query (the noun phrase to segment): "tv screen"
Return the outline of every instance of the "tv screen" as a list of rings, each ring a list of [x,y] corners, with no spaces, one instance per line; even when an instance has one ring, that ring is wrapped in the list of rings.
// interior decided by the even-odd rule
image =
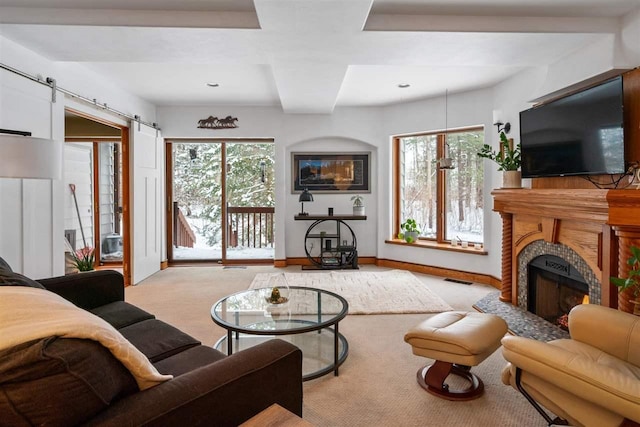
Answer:
[[[526,178],[554,176],[612,174],[625,173],[624,149],[622,77],[617,77],[601,84],[537,107],[520,112],[520,128],[522,167],[522,176]]]

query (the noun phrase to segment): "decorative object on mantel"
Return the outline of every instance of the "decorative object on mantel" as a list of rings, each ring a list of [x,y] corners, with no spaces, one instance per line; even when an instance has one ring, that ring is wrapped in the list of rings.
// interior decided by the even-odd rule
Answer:
[[[365,207],[363,201],[363,196],[359,195],[353,195],[350,200],[353,201],[353,215],[356,216],[364,216],[365,214]]]
[[[420,231],[417,226],[416,220],[410,218],[401,224],[401,230],[403,231],[398,234],[398,238],[403,239],[408,243],[412,243],[418,240],[419,235]]]
[[[627,264],[630,268],[627,278],[610,277],[611,283],[618,287],[620,293],[628,291],[629,296],[633,296],[633,299],[629,301],[633,304],[633,314],[640,315],[640,301],[638,297],[640,296],[640,283],[637,278],[640,278],[640,248],[634,246],[630,246],[631,256],[627,259]]]
[[[489,144],[484,144],[480,152],[477,153],[478,156],[492,160],[498,164],[498,170],[503,172],[503,183],[502,188],[521,188],[521,172],[519,169],[521,165],[521,149],[520,144],[515,144],[512,138],[507,139],[505,132],[503,130],[500,134],[500,148],[498,152],[494,152]]]
[[[207,129],[226,129],[235,128],[239,127],[234,123],[239,120],[236,117],[228,116],[225,118],[221,118],[210,116],[208,118],[199,120],[198,123],[198,128]]]

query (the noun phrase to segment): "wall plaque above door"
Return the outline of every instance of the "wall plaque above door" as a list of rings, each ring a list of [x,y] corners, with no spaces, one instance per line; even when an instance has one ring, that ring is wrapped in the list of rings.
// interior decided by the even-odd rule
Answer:
[[[236,128],[238,127],[236,123],[239,120],[236,117],[228,116],[224,118],[220,118],[212,116],[207,117],[209,118],[199,120],[197,128],[208,129],[223,129]]]

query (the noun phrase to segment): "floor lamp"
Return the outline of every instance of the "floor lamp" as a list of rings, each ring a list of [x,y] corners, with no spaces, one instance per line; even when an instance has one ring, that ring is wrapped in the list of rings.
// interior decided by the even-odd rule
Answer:
[[[32,179],[61,179],[62,143],[54,140],[32,137],[30,132],[17,131],[4,129],[0,129],[0,177],[9,178]]]

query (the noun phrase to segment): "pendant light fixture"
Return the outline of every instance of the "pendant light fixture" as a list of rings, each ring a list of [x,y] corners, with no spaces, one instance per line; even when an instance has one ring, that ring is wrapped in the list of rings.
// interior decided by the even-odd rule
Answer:
[[[449,147],[447,142],[448,134],[448,88],[445,91],[445,124],[444,149],[443,156],[437,161],[439,169],[454,169],[452,158],[448,157],[449,151]]]

